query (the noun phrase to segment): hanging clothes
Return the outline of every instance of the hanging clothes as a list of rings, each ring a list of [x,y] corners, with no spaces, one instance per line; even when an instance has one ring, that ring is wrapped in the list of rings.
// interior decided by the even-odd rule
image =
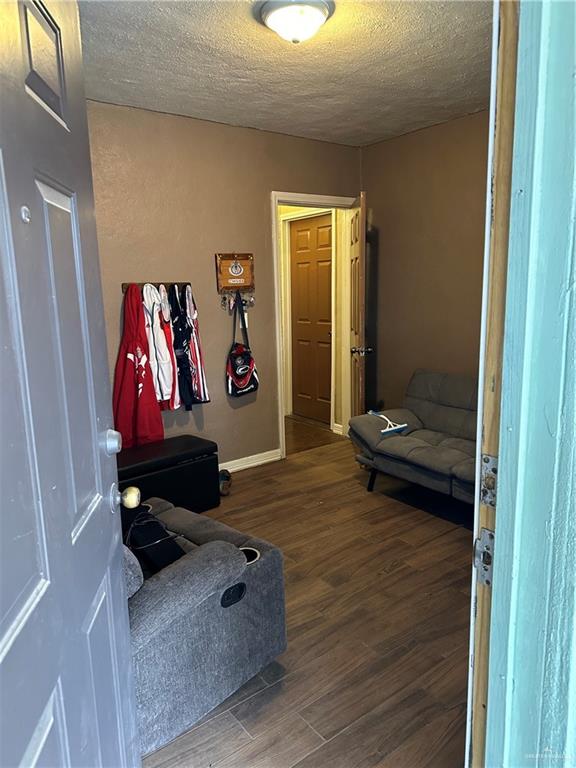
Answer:
[[[174,341],[174,349],[177,367],[180,398],[186,410],[191,410],[194,402],[189,354],[190,333],[185,312],[180,305],[178,286],[174,284],[168,289],[168,297],[170,306]]]
[[[161,283],[158,289],[160,297],[160,322],[166,341],[170,357],[172,372],[172,387],[170,395],[169,410],[175,410],[179,408],[181,404],[178,381],[178,372],[174,350],[174,339],[171,318],[171,312],[166,287]]]
[[[206,378],[204,361],[200,338],[198,316],[198,311],[192,293],[191,285],[189,283],[182,287],[181,304],[185,305],[188,324],[191,328],[190,350],[190,354],[192,373],[192,385],[197,401],[201,403],[205,403],[210,401]]]
[[[131,447],[164,439],[163,423],[157,400],[148,357],[148,346],[141,293],[137,285],[129,284],[124,298],[123,313],[123,331],[114,376],[113,401],[113,409],[115,428],[122,434],[123,448]]]
[[[170,405],[172,393],[174,372],[169,348],[161,320],[161,297],[157,288],[150,283],[144,285],[142,292],[146,332],[148,343],[150,366],[155,389],[156,397],[162,408],[167,409]]]
[[[194,404],[208,402],[207,390],[204,371],[202,354],[199,340],[196,311],[196,325],[194,329],[194,314],[195,307],[189,284],[184,285],[180,291],[178,285],[174,284],[169,287],[168,296],[170,305],[174,338],[174,348],[178,372],[178,382],[181,400],[186,410],[190,410]],[[188,298],[188,288],[190,288],[190,299],[191,303],[190,318],[187,310]]]

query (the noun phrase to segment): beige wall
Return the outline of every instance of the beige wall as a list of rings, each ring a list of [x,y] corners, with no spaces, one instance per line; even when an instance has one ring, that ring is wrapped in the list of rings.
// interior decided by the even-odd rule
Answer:
[[[210,437],[219,443],[221,460],[225,461],[278,449],[276,360],[270,195],[273,190],[354,196],[360,188],[359,150],[346,147],[129,108],[88,102],[88,109],[99,244],[110,363],[114,365],[119,341],[122,281],[191,281],[198,308],[212,403],[194,407],[191,415],[182,410],[164,416],[167,435],[190,431]],[[250,338],[261,379],[261,387],[256,395],[233,400],[226,396],[224,386],[225,358],[231,342],[231,320],[220,304],[215,285],[214,253],[243,250],[255,254],[256,306],[248,311]]]
[[[379,232],[378,285],[378,393],[388,408],[399,405],[411,373],[418,366],[442,371],[477,373],[479,344],[488,129],[488,114],[483,112],[370,146],[362,152],[362,179],[373,221]]]

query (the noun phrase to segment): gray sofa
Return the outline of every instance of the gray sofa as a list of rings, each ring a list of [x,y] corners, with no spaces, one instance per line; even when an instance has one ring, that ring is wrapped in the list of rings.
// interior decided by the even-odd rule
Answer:
[[[154,514],[173,532],[178,534],[177,540],[187,554],[144,582],[139,563],[130,550],[124,547],[124,571],[127,586],[141,754],[145,755],[159,748],[192,726],[286,649],[282,553],[264,540],[252,538],[210,518],[174,506],[160,499],[148,499]],[[244,584],[246,594],[237,602],[224,608],[221,602],[244,591],[241,586],[231,593],[226,591],[231,587]],[[250,564],[240,547],[254,547],[260,554],[259,559]]]
[[[351,418],[349,436],[360,451],[357,457],[358,461],[372,470],[367,490],[372,490],[378,472],[394,476],[452,496],[468,503],[474,503],[477,405],[477,380],[463,375],[446,374],[418,369],[412,376],[406,392],[403,408],[383,411],[393,422],[409,424],[405,432],[382,435],[383,421],[376,416],[366,414]]]

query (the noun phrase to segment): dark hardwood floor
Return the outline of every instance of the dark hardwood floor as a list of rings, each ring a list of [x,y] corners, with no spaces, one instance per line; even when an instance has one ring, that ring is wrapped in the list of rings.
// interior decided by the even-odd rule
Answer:
[[[285,420],[286,450],[287,456],[303,451],[344,440],[345,438],[332,432],[328,426],[311,420],[295,416],[287,416]]]
[[[460,525],[432,515],[387,495],[397,495],[406,485],[387,478],[379,478],[375,494],[365,492],[367,474],[354,463],[352,445],[344,438],[292,454],[287,460],[234,474],[231,495],[223,499],[222,507],[208,514],[237,528],[274,542],[284,551],[289,644],[287,652],[190,731],[144,761],[147,768],[463,768],[471,559],[471,533]]]

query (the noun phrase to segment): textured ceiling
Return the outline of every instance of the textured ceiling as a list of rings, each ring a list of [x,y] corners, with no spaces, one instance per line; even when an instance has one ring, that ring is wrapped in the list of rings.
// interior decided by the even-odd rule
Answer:
[[[111,0],[85,0],[80,3],[87,95],[92,99],[357,146],[361,146],[486,108],[488,102],[491,34],[491,3],[482,1],[408,2],[336,0],[336,11],[315,38],[296,46],[284,41],[253,18],[253,4],[248,0],[181,0],[174,2]]]

